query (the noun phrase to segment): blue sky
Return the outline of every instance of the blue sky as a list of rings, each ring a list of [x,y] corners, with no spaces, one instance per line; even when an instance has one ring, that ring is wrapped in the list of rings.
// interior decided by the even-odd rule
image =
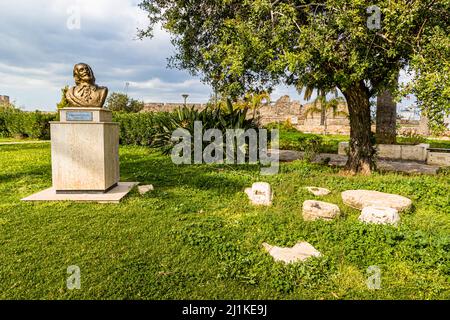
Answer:
[[[181,94],[188,93],[190,102],[207,102],[212,91],[210,87],[201,83],[199,79],[190,76],[188,72],[167,68],[167,60],[174,52],[169,35],[158,28],[153,39],[136,40],[136,29],[145,26],[147,22],[146,14],[137,7],[139,0],[4,0],[0,3],[0,95],[8,95],[20,107],[27,110],[53,110],[60,97],[60,89],[66,85],[73,85],[72,68],[75,63],[84,62],[92,66],[99,85],[107,86],[112,91],[125,92],[125,83],[129,83],[128,94],[134,98],[150,102],[182,102]],[[272,93],[272,100],[288,93],[293,100],[302,100],[294,88],[280,86]],[[79,28],[73,18],[77,16],[79,11]],[[410,100],[405,100],[402,105],[412,104]]]

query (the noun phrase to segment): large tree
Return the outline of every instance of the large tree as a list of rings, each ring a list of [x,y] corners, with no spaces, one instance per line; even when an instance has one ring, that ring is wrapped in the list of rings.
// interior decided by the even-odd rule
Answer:
[[[172,66],[189,70],[194,74],[200,73],[214,88],[230,95],[239,95],[250,89],[262,91],[267,90],[281,82],[298,87],[309,86],[319,88],[339,88],[347,100],[351,129],[351,136],[347,168],[354,172],[370,173],[373,167],[374,141],[371,131],[370,100],[381,90],[390,89],[399,70],[405,67],[420,50],[432,29],[439,28],[448,34],[450,1],[418,0],[389,0],[368,2],[359,0],[306,1],[302,0],[144,0],[139,6],[148,12],[150,26],[139,33],[142,38],[152,35],[154,27],[159,23],[173,35],[172,41],[178,51],[170,60]]]

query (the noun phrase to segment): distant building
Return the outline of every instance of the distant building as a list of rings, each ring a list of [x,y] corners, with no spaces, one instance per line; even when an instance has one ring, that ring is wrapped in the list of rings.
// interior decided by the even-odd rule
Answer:
[[[0,104],[10,104],[10,101],[9,96],[4,95],[0,95]]]

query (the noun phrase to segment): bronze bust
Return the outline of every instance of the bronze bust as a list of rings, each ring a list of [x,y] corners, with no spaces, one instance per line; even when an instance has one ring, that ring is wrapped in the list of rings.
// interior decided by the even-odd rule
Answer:
[[[90,66],[84,63],[80,63],[75,65],[73,71],[73,75],[75,82],[76,86],[69,89],[66,94],[66,97],[71,107],[90,108],[102,108],[105,102],[106,98],[108,94],[108,88],[104,87],[100,87],[95,84],[95,77],[93,72]]]

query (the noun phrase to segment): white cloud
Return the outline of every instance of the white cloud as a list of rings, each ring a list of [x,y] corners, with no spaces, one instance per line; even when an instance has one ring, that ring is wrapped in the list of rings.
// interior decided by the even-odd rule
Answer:
[[[8,12],[0,20],[0,43],[7,44],[0,46],[0,94],[8,95],[20,105],[30,110],[38,107],[51,111],[60,98],[60,88],[73,83],[72,68],[75,63],[86,62],[92,66],[99,85],[109,86],[110,92],[123,91],[126,81],[130,83],[129,93],[139,98],[165,102],[181,100],[181,93],[190,93],[193,99],[204,101],[208,100],[210,88],[204,85],[197,79],[193,79],[187,72],[166,68],[167,60],[173,53],[174,49],[171,44],[169,35],[156,26],[154,39],[136,40],[137,28],[144,28],[147,23],[146,14],[137,7],[139,0],[16,0],[0,2],[0,13]],[[79,31],[67,29],[68,9],[72,6],[79,6],[81,22]]]

